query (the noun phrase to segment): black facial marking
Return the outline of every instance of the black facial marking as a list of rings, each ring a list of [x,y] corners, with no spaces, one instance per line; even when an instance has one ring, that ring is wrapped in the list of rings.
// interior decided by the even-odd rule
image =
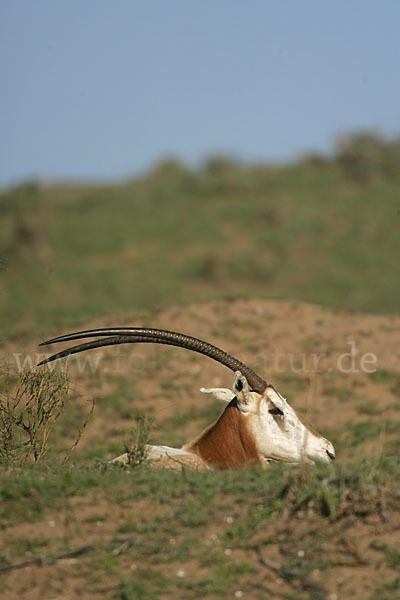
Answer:
[[[276,415],[282,416],[284,414],[282,410],[275,406],[269,409],[269,413],[273,415],[274,416],[278,416]]]

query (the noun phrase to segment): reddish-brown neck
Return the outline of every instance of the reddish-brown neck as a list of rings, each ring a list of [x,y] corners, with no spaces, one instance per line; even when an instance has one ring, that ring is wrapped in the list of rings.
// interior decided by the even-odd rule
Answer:
[[[186,447],[187,451],[197,454],[206,463],[219,469],[238,469],[260,463],[260,457],[257,450],[254,438],[249,429],[247,421],[238,408],[236,398],[229,404],[217,422],[206,428],[203,433]]]

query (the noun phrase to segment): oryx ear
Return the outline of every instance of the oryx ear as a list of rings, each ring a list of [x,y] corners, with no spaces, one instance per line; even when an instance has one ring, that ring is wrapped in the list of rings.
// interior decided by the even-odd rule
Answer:
[[[235,395],[231,390],[224,388],[205,388],[203,387],[199,389],[202,393],[211,394],[217,399],[228,403],[232,400],[234,399]]]
[[[238,408],[245,413],[248,409],[250,402],[250,391],[248,383],[246,378],[242,375],[240,371],[237,371],[234,378],[232,390],[236,397],[238,404]]]

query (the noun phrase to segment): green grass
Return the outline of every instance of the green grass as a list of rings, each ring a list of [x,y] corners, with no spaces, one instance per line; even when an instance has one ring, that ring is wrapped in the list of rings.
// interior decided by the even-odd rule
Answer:
[[[382,433],[398,433],[400,426],[400,422],[397,420],[386,420],[382,419],[381,421],[374,421],[368,420],[355,423],[349,423],[345,429],[348,433],[346,441],[347,444],[353,447],[358,445],[368,440],[374,439]]]
[[[394,475],[400,464],[397,456],[382,456],[373,478],[369,477],[374,460],[370,459],[336,466],[317,465],[306,469],[306,475],[299,466],[288,467],[282,464],[271,465],[267,470],[253,469],[244,471],[210,472],[201,473],[193,472],[178,473],[166,470],[151,470],[144,464],[131,469],[100,462],[89,466],[79,465],[61,469],[55,465],[47,465],[42,469],[31,465],[21,469],[14,469],[12,479],[7,470],[0,471],[0,519],[3,526],[13,522],[32,521],[40,518],[46,509],[62,506],[66,499],[79,496],[92,489],[97,489],[109,495],[109,501],[119,503],[134,499],[149,498],[163,502],[174,502],[173,521],[178,514],[181,526],[187,524],[188,520],[196,519],[198,524],[203,521],[204,515],[214,509],[211,500],[221,503],[227,494],[233,495],[237,501],[247,504],[248,520],[238,528],[233,526],[228,536],[235,538],[277,510],[290,488],[292,494],[291,503],[294,511],[311,503],[322,514],[333,514],[340,508],[339,491],[344,482],[350,494],[358,492],[363,488],[363,482],[377,485]],[[267,508],[256,508],[260,503]],[[190,496],[196,499],[188,502]]]
[[[396,576],[392,581],[388,583],[383,585],[379,585],[378,589],[367,599],[370,600],[398,600],[400,597],[400,576]]]
[[[393,269],[393,258],[400,252],[398,195],[399,177],[399,143],[374,139],[374,167],[370,154],[365,155],[363,143],[369,148],[371,136],[364,139],[354,138],[352,159],[344,158],[340,149],[335,157],[321,162],[305,161],[277,168],[225,162],[223,168],[208,165],[196,171],[178,163],[161,164],[142,178],[109,186],[83,185],[47,186],[32,182],[2,191],[0,197],[0,217],[2,225],[0,248],[2,289],[7,291],[0,295],[1,330],[7,337],[27,333],[35,336],[61,326],[72,327],[104,314],[112,314],[116,321],[134,315],[146,320],[148,309],[155,306],[213,298],[250,296],[285,297],[331,306],[383,313],[397,313],[400,283]],[[357,171],[355,164],[370,165]]]
[[[262,598],[266,591],[258,576],[260,567],[254,559],[254,551],[269,557],[267,548],[282,543],[286,549],[279,564],[279,576],[292,591],[293,597],[305,599],[326,598],[327,592],[323,579],[317,583],[312,576],[315,570],[327,573],[337,565],[354,565],[354,557],[341,552],[334,556],[325,550],[329,540],[328,529],[351,515],[364,519],[375,519],[384,498],[385,510],[392,506],[398,492],[397,474],[400,465],[398,456],[382,457],[377,461],[364,459],[353,463],[302,467],[277,464],[263,470],[258,468],[237,472],[175,472],[149,469],[145,464],[128,469],[101,463],[59,469],[54,464],[34,465],[10,472],[0,471],[0,524],[4,530],[27,523],[44,522],[53,514],[60,529],[58,537],[12,537],[0,556],[6,563],[35,558],[54,565],[59,555],[85,542],[83,567],[87,575],[86,590],[105,589],[108,598],[153,598],[172,597],[201,598],[206,595],[233,596],[236,589],[245,590],[250,597]],[[92,536],[100,520],[106,531],[92,543],[90,539],[72,543],[71,537],[80,508],[92,504],[93,500],[103,508],[97,516],[86,517],[80,524],[79,531],[85,530]],[[376,540],[377,561],[384,561],[393,572],[399,571],[398,549]],[[307,514],[308,528],[302,527],[300,539],[289,526],[304,522]],[[68,524],[68,538],[61,532],[64,518]]]
[[[338,398],[341,401],[346,402],[350,400],[355,395],[353,390],[348,388],[344,388],[332,386],[324,387],[323,392],[324,395]]]
[[[380,368],[369,374],[370,379],[375,383],[392,383],[400,381],[400,374],[396,372],[384,368]]]

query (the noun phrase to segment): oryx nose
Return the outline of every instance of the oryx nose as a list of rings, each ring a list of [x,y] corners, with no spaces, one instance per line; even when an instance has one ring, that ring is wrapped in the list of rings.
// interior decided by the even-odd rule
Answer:
[[[328,450],[326,450],[326,453],[331,460],[335,460],[335,454],[331,452]]]

